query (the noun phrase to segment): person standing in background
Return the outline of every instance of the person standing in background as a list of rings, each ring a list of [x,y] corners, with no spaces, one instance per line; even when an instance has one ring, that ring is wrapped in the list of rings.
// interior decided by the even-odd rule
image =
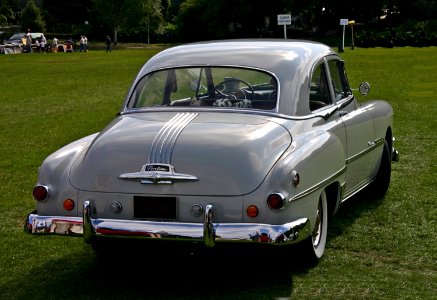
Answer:
[[[84,51],[87,52],[88,52],[88,41],[86,36],[83,36],[84,40]]]
[[[79,50],[80,52],[85,51],[84,44],[84,38],[83,34],[80,38],[80,45]]]
[[[42,34],[40,38],[41,42],[40,40],[40,48],[43,53],[47,52],[46,51],[46,46],[47,42],[46,37]]]
[[[32,53],[32,39],[30,29],[27,30],[26,39],[27,51],[28,53]]]
[[[52,49],[51,51],[56,53],[58,50],[58,40],[55,36],[52,41],[51,49]]]
[[[106,47],[106,52],[111,52],[111,39],[108,34],[105,41]]]
[[[34,43],[37,52],[41,52],[40,44],[37,38],[35,41],[35,45]]]

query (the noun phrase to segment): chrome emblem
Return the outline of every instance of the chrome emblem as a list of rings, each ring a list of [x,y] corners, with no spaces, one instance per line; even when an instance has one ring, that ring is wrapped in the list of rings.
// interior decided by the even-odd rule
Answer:
[[[148,164],[144,166],[144,171],[151,172],[151,171],[166,172],[170,172],[170,168],[169,165],[157,164]]]
[[[133,180],[137,180],[144,184],[172,184],[175,182],[192,181],[196,181],[199,179],[197,177],[189,174],[176,173],[173,166],[169,164],[154,163],[152,164],[147,164],[143,166],[140,172],[126,173],[119,175],[119,179]]]

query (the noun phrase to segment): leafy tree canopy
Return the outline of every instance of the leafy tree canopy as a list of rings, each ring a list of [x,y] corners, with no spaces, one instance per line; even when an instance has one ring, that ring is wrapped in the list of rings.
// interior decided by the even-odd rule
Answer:
[[[29,0],[26,6],[21,13],[21,24],[23,31],[27,31],[27,29],[29,29],[33,32],[45,32],[45,22],[42,17],[42,15],[40,9],[36,6],[34,1],[33,0]]]
[[[174,41],[182,41],[242,37],[263,37],[265,32],[277,32],[281,30],[277,25],[277,15],[286,13],[301,18],[307,28],[316,29],[322,34],[339,28],[339,18],[352,19],[361,24],[375,24],[381,15],[387,15],[385,26],[397,27],[401,25],[414,23],[435,24],[437,19],[437,0],[374,0],[360,1],[338,0],[310,0],[306,1],[294,0],[149,0],[39,0],[0,0],[0,24],[21,24],[24,30],[30,27],[32,31],[44,31],[76,35],[87,33],[102,38],[109,33],[116,43],[119,36],[128,40],[137,39],[143,41],[151,34],[157,37],[169,37]],[[20,15],[23,3],[28,3]],[[39,4],[39,9],[34,3]]]

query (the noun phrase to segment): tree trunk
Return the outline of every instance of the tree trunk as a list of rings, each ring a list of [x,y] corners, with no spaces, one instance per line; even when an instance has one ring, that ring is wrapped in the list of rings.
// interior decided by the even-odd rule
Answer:
[[[119,26],[115,26],[114,29],[114,35],[113,40],[114,46],[117,45],[118,41],[118,36]]]

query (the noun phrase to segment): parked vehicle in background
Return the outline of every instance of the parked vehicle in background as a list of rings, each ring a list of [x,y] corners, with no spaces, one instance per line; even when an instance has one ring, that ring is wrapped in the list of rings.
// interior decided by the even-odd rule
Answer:
[[[26,33],[22,32],[18,33],[16,33],[12,35],[12,36],[5,40],[5,44],[16,45],[23,46],[23,37],[27,36],[26,35]],[[43,35],[43,33],[31,33],[32,40],[32,44],[33,43]]]
[[[29,233],[81,236],[99,253],[110,251],[105,242],[112,239],[145,239],[157,245],[159,240],[169,241],[171,246],[189,243],[201,248],[212,248],[219,244],[277,247],[298,246],[304,249],[303,254],[308,261],[316,262],[324,255],[329,219],[341,204],[365,187],[371,187],[377,196],[383,196],[389,187],[392,160],[397,161],[399,156],[393,145],[393,110],[387,102],[379,100],[358,103],[350,87],[342,58],[328,46],[313,42],[286,40],[235,40],[188,44],[164,50],[146,62],[135,79],[116,118],[101,131],[69,144],[48,157],[42,164],[33,194],[37,209],[28,215],[25,227]],[[361,94],[368,94],[370,85],[364,82],[360,87]]]
[[[3,54],[13,54],[26,52],[30,51],[26,44],[27,42],[25,37],[27,33],[20,32],[14,34],[7,39],[5,40],[3,45],[0,45],[0,53]],[[39,38],[44,34],[41,33],[31,33],[32,43],[33,46]]]
[[[17,45],[22,46],[22,40],[25,35],[25,33],[15,33],[7,39],[5,40],[5,44],[12,45]]]

